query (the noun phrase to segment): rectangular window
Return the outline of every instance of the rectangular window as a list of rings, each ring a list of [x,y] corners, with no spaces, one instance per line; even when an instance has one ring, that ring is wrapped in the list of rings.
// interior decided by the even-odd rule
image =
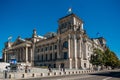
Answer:
[[[55,45],[54,48],[57,49],[57,45]]]
[[[48,57],[46,53],[46,55],[46,62],[48,59],[47,60]]]
[[[43,53],[41,56],[42,62],[43,60]]]
[[[41,52],[43,52],[43,48],[42,47]]]
[[[52,50],[52,46],[50,46],[50,50]]]
[[[57,58],[57,51],[55,54],[55,61]]]
[[[45,47],[45,51],[49,50],[48,49],[48,47]]]
[[[39,49],[36,51],[39,52]]]
[[[64,52],[64,59],[68,59],[68,53],[66,52]]]
[[[38,62],[40,58],[39,59],[39,54],[38,57]]]
[[[50,55],[50,60],[52,60],[52,52]]]

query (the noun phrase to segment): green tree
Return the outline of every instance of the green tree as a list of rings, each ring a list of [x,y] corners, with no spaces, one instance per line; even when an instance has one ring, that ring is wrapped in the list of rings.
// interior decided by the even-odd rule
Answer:
[[[104,52],[99,49],[94,49],[93,53],[94,52],[95,53],[91,55],[91,57],[90,62],[94,65],[98,66],[102,66],[103,65],[107,67],[108,66],[112,66],[110,67],[115,68],[120,67],[120,61],[116,55],[112,50],[111,52],[109,48],[108,48],[104,51],[106,52]]]
[[[94,65],[98,65],[96,66],[100,65],[103,65],[103,52],[102,51],[98,49],[94,49],[94,54],[91,55],[91,59],[90,62]]]
[[[109,48],[108,47],[104,54],[104,58],[105,60],[104,65],[107,66],[112,66],[110,67],[114,68],[119,66],[119,60],[115,53],[112,51],[111,52]]]

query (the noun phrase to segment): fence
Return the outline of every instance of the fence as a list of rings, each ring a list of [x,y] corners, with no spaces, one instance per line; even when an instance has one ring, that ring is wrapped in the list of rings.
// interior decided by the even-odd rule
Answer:
[[[50,72],[49,71],[45,72],[37,72],[33,71],[31,72],[27,71],[26,73],[23,69],[23,71],[15,71],[5,72],[5,71],[0,73],[0,79],[8,79],[6,80],[11,79],[19,79],[32,78],[37,78],[48,77],[61,76],[74,75],[84,74],[93,73],[103,72],[104,71],[100,71],[88,70],[71,70],[61,71],[57,70]]]
[[[6,76],[5,73],[2,73],[1,79],[2,78],[3,79],[7,78],[8,79],[21,79],[25,78],[23,79],[28,78],[33,78],[38,77],[36,78],[41,77],[50,77],[57,76],[61,76],[65,75],[63,76],[68,75],[72,75],[81,74],[92,73],[96,71],[88,70],[72,70],[68,71],[70,70],[66,71],[62,72],[64,71],[59,71],[45,72],[41,72],[37,73],[33,72],[29,72],[25,73],[24,71],[24,73],[17,71],[9,72],[8,71]]]

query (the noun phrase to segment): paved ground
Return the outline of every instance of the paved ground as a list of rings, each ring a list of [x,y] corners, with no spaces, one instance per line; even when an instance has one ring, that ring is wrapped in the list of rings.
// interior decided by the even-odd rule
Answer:
[[[93,74],[82,74],[69,76],[65,76],[53,77],[40,78],[28,79],[22,79],[25,80],[120,80],[120,71],[116,71],[114,72],[108,72]]]

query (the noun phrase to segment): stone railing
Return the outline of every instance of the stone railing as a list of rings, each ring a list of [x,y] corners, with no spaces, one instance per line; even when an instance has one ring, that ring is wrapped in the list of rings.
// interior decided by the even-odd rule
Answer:
[[[7,79],[21,79],[32,78],[36,78],[49,77],[62,76],[72,75],[85,74],[96,73],[100,72],[104,72],[106,71],[101,71],[87,70],[69,70],[65,71],[64,72],[62,71],[57,71],[49,72],[41,73],[43,72],[39,73],[19,73],[15,72],[11,73],[7,73]]]

